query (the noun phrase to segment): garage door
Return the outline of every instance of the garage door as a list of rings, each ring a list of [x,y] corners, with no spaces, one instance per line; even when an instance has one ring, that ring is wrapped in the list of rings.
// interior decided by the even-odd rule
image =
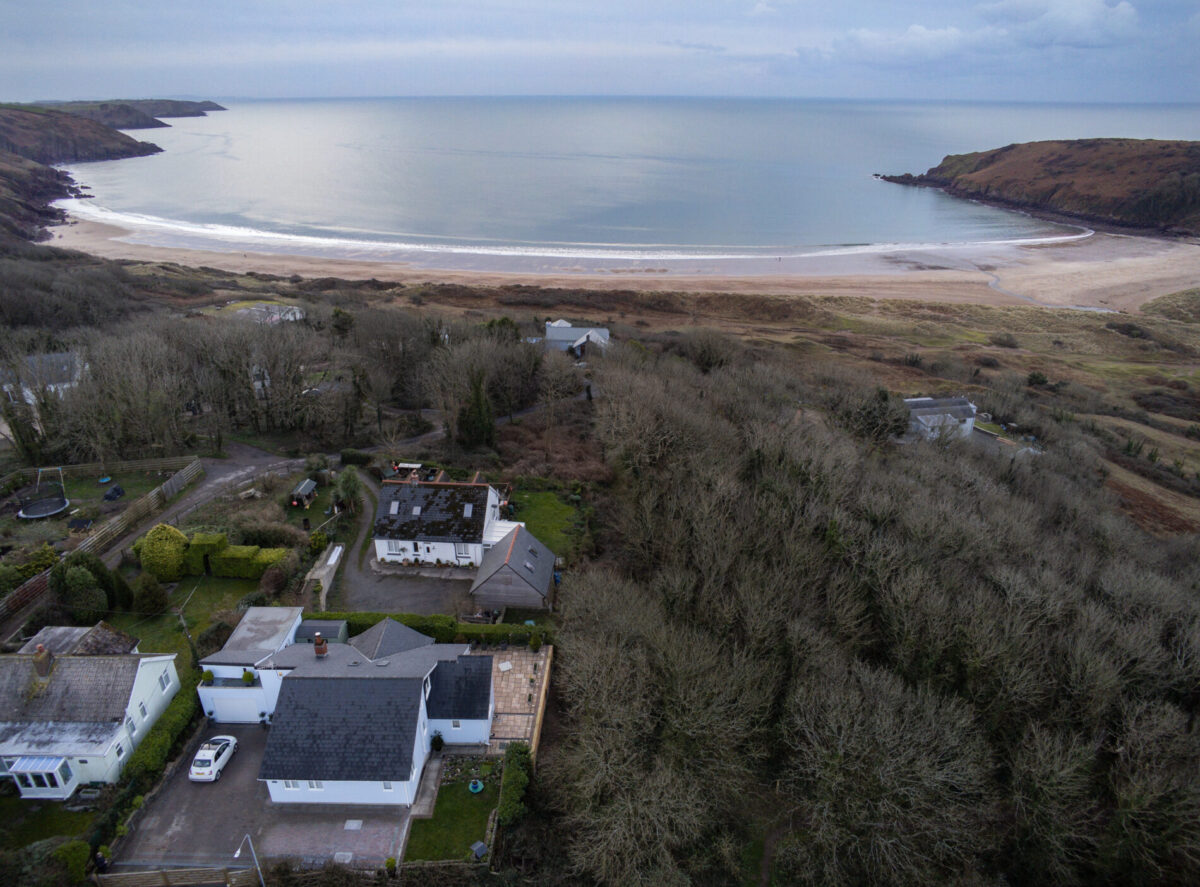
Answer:
[[[214,699],[213,716],[218,723],[257,723],[260,719],[260,700],[256,698],[243,697]]]

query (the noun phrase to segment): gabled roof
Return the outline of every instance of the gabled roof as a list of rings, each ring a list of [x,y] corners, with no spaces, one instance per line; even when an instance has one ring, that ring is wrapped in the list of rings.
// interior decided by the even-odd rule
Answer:
[[[349,643],[361,652],[366,659],[374,660],[397,655],[418,648],[435,644],[434,639],[418,632],[389,617],[387,617],[361,634],[350,639]]]
[[[432,719],[466,719],[481,720],[486,718],[490,709],[492,682],[492,656],[461,655],[455,661],[440,661],[431,676],[431,691],[426,703],[428,717]]]
[[[57,352],[53,353],[26,355],[23,359],[23,364],[18,370],[21,382],[30,387],[37,387],[53,385],[67,385],[75,382],[79,374],[79,360],[74,352]],[[16,380],[10,367],[0,367],[0,385],[10,385]]]
[[[136,654],[106,655],[67,655],[54,657],[49,677],[43,681],[36,676],[33,656],[22,654],[0,655],[0,723],[31,722],[48,722],[87,723],[123,721],[141,661],[146,658],[174,659],[174,654],[153,657]]]
[[[938,417],[947,416],[957,419],[973,418],[976,414],[976,406],[965,397],[936,398],[928,397],[905,399],[905,403],[908,407],[911,419],[919,421],[928,417]]]
[[[319,632],[324,639],[335,643],[347,626],[346,620],[316,620],[304,619],[295,635],[296,643],[315,640],[315,634]]]
[[[52,653],[59,656],[68,654],[85,655],[118,654],[130,653],[138,646],[138,639],[102,621],[91,627],[46,626],[20,648],[19,653],[34,654],[39,644]]]
[[[508,569],[544,597],[548,594],[554,571],[555,555],[523,526],[518,526],[486,553],[471,588],[472,593],[503,569]]]
[[[403,484],[383,484],[375,521],[374,535],[379,538],[406,541],[478,543],[482,541],[490,487],[486,484]]]
[[[374,680],[290,676],[283,681],[258,778],[345,781],[404,781],[410,779],[423,682],[418,678],[397,678]]]

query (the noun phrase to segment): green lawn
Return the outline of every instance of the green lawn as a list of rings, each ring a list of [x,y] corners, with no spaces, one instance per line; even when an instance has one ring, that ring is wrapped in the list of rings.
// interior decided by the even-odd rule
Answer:
[[[114,626],[139,638],[139,650],[143,653],[177,653],[176,667],[180,672],[191,665],[191,653],[176,610],[187,601],[183,614],[189,631],[194,639],[213,623],[213,613],[223,610],[234,610],[242,597],[257,589],[258,581],[209,577],[185,577],[172,593],[168,612],[158,616],[145,617],[138,614],[115,613],[107,621]]]
[[[407,861],[426,860],[454,860],[465,859],[472,843],[484,840],[489,815],[498,802],[499,786],[495,781],[486,783],[483,791],[477,795],[471,794],[466,781],[442,784],[438,794],[433,819],[413,821],[405,856]]]
[[[574,551],[576,544],[574,525],[577,512],[574,506],[566,503],[554,492],[529,492],[519,491],[513,493],[511,500],[517,507],[514,519],[525,523],[528,530],[542,542],[557,556],[568,556]]]
[[[94,818],[93,812],[73,812],[65,810],[62,804],[57,802],[28,800],[22,799],[14,792],[11,796],[6,793],[0,796],[0,849],[17,849],[31,843],[59,835],[71,837],[85,833]]]

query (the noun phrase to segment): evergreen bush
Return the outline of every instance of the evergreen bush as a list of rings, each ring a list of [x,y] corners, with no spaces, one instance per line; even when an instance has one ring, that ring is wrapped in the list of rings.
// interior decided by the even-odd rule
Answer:
[[[189,543],[186,536],[176,528],[167,524],[159,524],[154,527],[142,538],[139,555],[143,569],[151,573],[160,581],[178,581],[184,574],[185,558]]]
[[[145,615],[156,615],[161,613],[167,608],[169,600],[167,591],[151,572],[142,572],[134,582],[134,612]]]

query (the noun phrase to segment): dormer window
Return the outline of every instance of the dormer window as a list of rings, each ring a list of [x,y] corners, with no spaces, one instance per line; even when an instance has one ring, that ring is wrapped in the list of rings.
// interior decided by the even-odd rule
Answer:
[[[471,518],[473,513],[473,504],[469,503],[464,505],[464,518]]]
[[[527,561],[523,563],[527,570],[532,573],[534,571],[534,567],[532,563]]]
[[[413,516],[420,516],[421,512],[421,506],[418,505],[413,507],[412,512]]]

